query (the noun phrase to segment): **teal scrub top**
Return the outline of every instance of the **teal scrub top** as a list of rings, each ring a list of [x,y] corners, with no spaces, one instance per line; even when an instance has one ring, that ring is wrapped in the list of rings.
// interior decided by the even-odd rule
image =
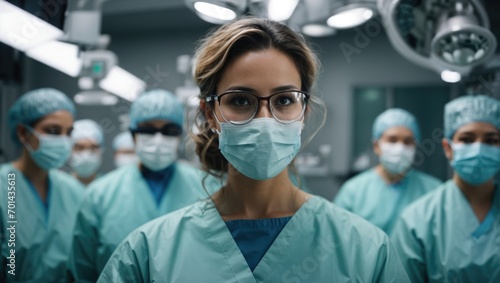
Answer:
[[[48,176],[50,185],[47,203],[43,203],[37,192],[31,187],[27,178],[11,164],[2,164],[0,168],[0,225],[0,247],[1,261],[0,282],[65,282],[65,267],[68,259],[73,228],[78,208],[84,196],[84,187],[74,178],[68,174],[58,170],[48,170]],[[15,276],[8,273],[11,268],[6,265],[10,262],[11,249],[15,249]],[[15,218],[7,218],[11,214],[8,210],[12,208],[12,202],[10,208],[8,201],[15,202]],[[8,186],[9,174],[14,174],[14,186]],[[9,192],[16,192],[10,195]],[[16,228],[8,230],[6,228]],[[15,234],[10,232],[15,230]]]
[[[431,176],[416,170],[410,170],[402,181],[396,184],[387,184],[385,180],[372,168],[348,180],[341,188],[334,201],[339,206],[360,216],[379,227],[385,232],[389,234],[404,208],[417,199],[427,193],[437,188],[443,182]]]
[[[88,186],[82,206],[78,211],[74,234],[71,253],[68,265],[70,277],[78,282],[95,282],[107,261],[120,242],[132,231],[143,224],[158,217],[181,208],[208,197],[202,186],[202,180],[206,173],[182,162],[176,162],[175,169],[159,203],[156,199],[152,191],[141,173],[137,164],[120,167],[95,181]],[[211,194],[220,187],[220,183],[207,181],[207,189]]]
[[[450,180],[431,193],[411,205],[404,211],[393,232],[392,239],[412,282],[451,282],[455,283],[468,282],[495,283],[500,282],[500,189],[497,183],[491,209],[482,223],[479,222],[468,201],[454,181]]]
[[[269,282],[391,282],[403,283],[410,282],[402,265],[386,234],[376,227],[359,217],[340,208],[323,198],[314,196],[309,199],[291,218],[252,272],[226,225],[211,200],[202,201],[150,222],[131,233],[117,248],[103,270],[98,282],[238,282],[242,283]]]

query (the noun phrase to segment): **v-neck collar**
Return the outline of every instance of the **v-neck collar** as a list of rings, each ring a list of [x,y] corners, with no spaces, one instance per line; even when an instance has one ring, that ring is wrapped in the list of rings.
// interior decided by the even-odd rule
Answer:
[[[278,260],[283,257],[284,253],[288,250],[293,238],[298,237],[300,229],[299,228],[300,223],[307,223],[307,218],[313,217],[313,214],[307,212],[319,201],[317,197],[312,196],[302,205],[292,217],[275,240],[258,264],[252,273],[244,257],[232,236],[220,214],[215,207],[214,203],[209,199],[203,202],[201,211],[206,221],[206,228],[210,231],[211,237],[207,237],[210,246],[215,246],[219,248],[232,272],[237,282],[252,283],[259,281],[263,281],[272,274],[273,267]]]
[[[495,184],[493,200],[490,209],[485,217],[482,222],[479,221],[470,204],[460,189],[453,180],[450,180],[451,184],[451,188],[450,192],[453,200],[452,204],[457,204],[456,209],[462,209],[464,216],[458,223],[463,223],[462,230],[472,237],[476,239],[489,232],[492,228],[495,223],[495,219],[500,216],[498,216],[498,208],[500,201],[500,189],[498,185],[499,184]]]

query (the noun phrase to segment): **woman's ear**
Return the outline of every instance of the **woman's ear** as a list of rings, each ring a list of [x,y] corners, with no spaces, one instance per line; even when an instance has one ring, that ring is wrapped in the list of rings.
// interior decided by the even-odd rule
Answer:
[[[30,134],[26,127],[22,125],[17,125],[16,128],[16,134],[18,138],[18,140],[22,143],[23,143],[27,142],[28,138],[29,133]]]
[[[378,156],[382,155],[381,154],[381,152],[378,140],[374,140],[372,141],[373,149],[374,153]]]
[[[443,150],[448,160],[453,160],[453,151],[451,147],[451,145],[448,139],[444,138],[442,141]]]
[[[214,114],[213,110],[211,106],[207,104],[207,102],[203,100],[200,100],[200,108],[203,113],[205,117],[205,118],[210,126],[210,128],[215,128],[216,123],[214,121]]]

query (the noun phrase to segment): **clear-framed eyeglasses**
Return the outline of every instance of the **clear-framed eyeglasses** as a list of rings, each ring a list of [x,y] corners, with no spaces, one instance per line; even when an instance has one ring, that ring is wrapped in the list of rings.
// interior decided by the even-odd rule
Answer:
[[[280,91],[265,97],[259,96],[247,91],[231,90],[218,95],[214,94],[204,98],[207,103],[218,102],[220,112],[224,120],[232,124],[241,125],[250,122],[255,116],[259,108],[259,102],[263,100],[267,101],[270,112],[276,120],[282,123],[291,123],[300,119],[303,117],[307,104],[309,98],[309,94],[303,91],[293,90]]]

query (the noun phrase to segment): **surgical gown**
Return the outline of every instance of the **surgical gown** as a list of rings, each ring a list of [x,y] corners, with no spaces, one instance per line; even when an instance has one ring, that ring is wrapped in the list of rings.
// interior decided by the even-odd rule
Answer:
[[[158,203],[136,164],[121,167],[98,179],[88,187],[85,199],[78,213],[74,233],[72,251],[68,265],[72,280],[79,282],[95,282],[107,261],[120,242],[132,231],[143,224],[158,217],[191,204],[197,201],[208,197],[202,186],[202,179],[205,173],[189,165],[180,162],[176,162],[174,171],[160,202]],[[210,178],[206,188],[211,193],[218,189],[217,182]]]
[[[391,185],[386,183],[384,179],[373,168],[358,175],[347,181],[341,188],[334,201],[334,203],[362,217],[380,228],[389,234],[404,208],[417,199],[427,193],[437,188],[443,182],[431,176],[416,170],[409,171],[404,179],[399,183]]]
[[[485,219],[480,223],[476,217],[469,203],[461,191],[451,179],[436,190],[411,205],[404,211],[400,220],[398,221],[391,237],[412,282],[445,282],[458,283],[467,282],[496,283],[500,282],[500,189],[497,184],[491,209]]]
[[[106,265],[98,282],[238,282],[242,283],[269,282],[391,282],[404,283],[409,281],[400,261],[387,236],[381,230],[357,216],[342,209],[322,198],[314,196],[309,199],[291,218],[252,272],[226,225],[211,200],[205,200],[155,220],[137,229],[122,242]]]
[[[47,198],[48,207],[43,203],[37,193],[30,185],[24,175],[10,164],[2,164],[0,168],[0,213],[0,239],[1,255],[0,282],[64,282],[66,263],[68,259],[73,228],[78,208],[84,196],[84,188],[78,181],[69,175],[59,170],[49,170],[49,190]],[[8,198],[9,188],[8,184],[9,174],[14,174],[15,199]],[[10,251],[15,247],[15,276],[6,273],[12,269],[6,265],[12,261],[7,257],[12,257]],[[14,208],[15,218],[10,219],[8,210]],[[7,222],[13,219],[18,222]],[[15,209],[12,205],[13,200],[15,204]],[[11,201],[10,208],[7,201]]]

